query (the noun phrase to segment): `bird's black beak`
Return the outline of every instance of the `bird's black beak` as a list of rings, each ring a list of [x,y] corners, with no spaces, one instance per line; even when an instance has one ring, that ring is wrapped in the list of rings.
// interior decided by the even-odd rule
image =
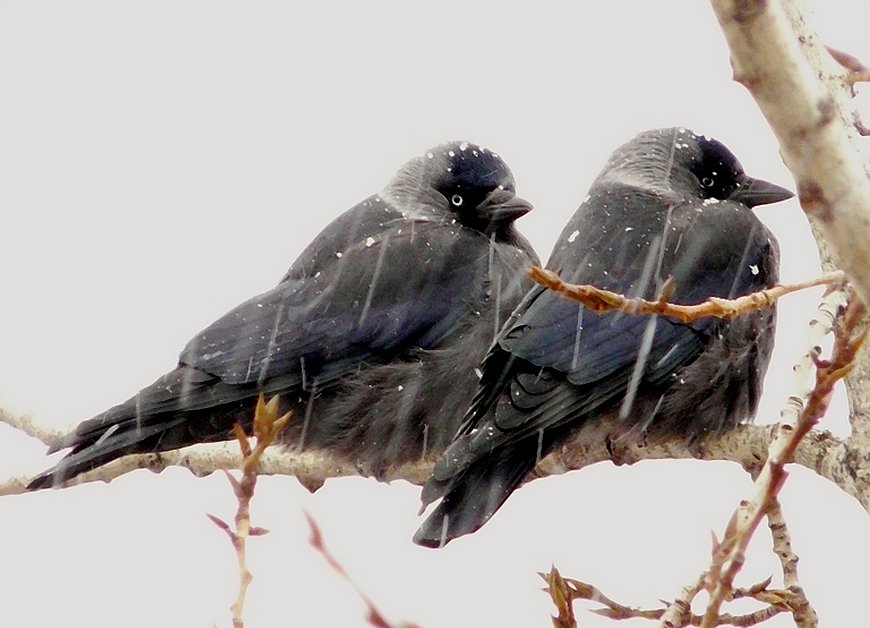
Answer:
[[[504,200],[491,198],[484,208],[491,221],[500,223],[511,222],[531,211],[532,207],[531,203],[517,196],[512,196]]]
[[[751,208],[760,205],[775,203],[781,201],[786,200],[794,196],[792,192],[775,184],[759,179],[752,178],[746,175],[741,175],[739,182],[739,187],[729,196],[730,200],[734,200],[746,205]]]

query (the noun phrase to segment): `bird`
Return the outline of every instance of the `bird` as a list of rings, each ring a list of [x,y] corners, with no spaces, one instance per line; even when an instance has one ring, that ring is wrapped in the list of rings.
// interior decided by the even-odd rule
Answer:
[[[514,175],[501,157],[491,150],[465,140],[440,144],[404,164],[384,188],[337,217],[310,242],[275,287],[240,304],[191,339],[181,353],[176,367],[124,402],[82,423],[48,450],[71,449],[55,466],[30,480],[29,490],[62,485],[67,480],[126,454],[167,451],[194,444],[232,439],[236,422],[249,432],[258,395],[279,396],[279,411],[294,413],[278,441],[297,450],[322,449],[357,466],[360,473],[379,477],[392,466],[433,456],[449,444],[477,384],[476,368],[502,324],[531,285],[523,270],[539,261],[530,243],[515,227],[515,220],[529,212],[533,205],[516,195]]]
[[[773,345],[776,314],[774,305],[731,319],[705,317],[686,324],[669,316],[644,316],[617,311],[597,313],[542,286],[533,287],[510,317],[482,362],[479,385],[454,441],[436,462],[421,494],[423,509],[441,499],[413,536],[416,544],[436,548],[484,526],[539,461],[579,430],[611,443],[629,439],[642,444],[675,437],[693,446],[703,435],[722,431],[754,416]],[[631,297],[654,299],[671,289],[670,302],[689,305],[714,297],[733,298],[771,287],[778,281],[779,247],[775,237],[751,210],[756,206],[785,200],[794,195],[783,187],[748,176],[734,154],[718,140],[679,127],[644,131],[614,151],[559,237],[546,266],[567,282],[592,285]]]

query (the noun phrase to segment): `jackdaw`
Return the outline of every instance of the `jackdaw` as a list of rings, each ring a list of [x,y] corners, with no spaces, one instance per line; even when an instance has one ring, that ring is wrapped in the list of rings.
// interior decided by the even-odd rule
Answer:
[[[276,287],[243,303],[195,336],[182,351],[177,367],[127,401],[79,425],[49,451],[73,448],[55,467],[31,480],[28,489],[48,487],[127,454],[164,451],[193,444],[231,439],[234,422],[249,430],[257,397],[280,395],[280,410],[295,413],[279,439],[297,448],[324,448],[358,466],[362,473],[378,475],[391,466],[441,452],[450,442],[478,384],[475,370],[502,324],[531,285],[523,270],[538,260],[529,242],[515,230],[514,221],[532,208],[528,202],[516,196],[513,174],[498,154],[467,141],[440,145],[406,163],[380,193],[368,198],[335,219],[305,249]]]
[[[583,425],[597,437],[651,442],[676,436],[692,444],[705,434],[726,429],[754,416],[773,343],[776,308],[770,307],[731,319],[708,317],[686,324],[666,316],[644,316],[620,312],[596,313],[541,286],[530,290],[508,321],[482,363],[482,378],[455,440],[437,462],[421,496],[425,506],[441,497],[441,501],[413,537],[418,544],[435,548],[483,526],[540,460]],[[776,284],[780,251],[774,237],[750,209],[792,197],[787,189],[747,176],[735,156],[720,142],[681,128],[645,131],[615,151],[560,236],[547,265],[567,282],[593,285],[632,297],[658,298],[667,278],[675,280],[671,303],[696,304],[712,296],[735,298]]]

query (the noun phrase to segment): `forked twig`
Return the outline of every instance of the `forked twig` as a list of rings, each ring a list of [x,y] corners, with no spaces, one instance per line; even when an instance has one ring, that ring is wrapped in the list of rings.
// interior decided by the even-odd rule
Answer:
[[[253,427],[256,444],[252,447],[248,437],[238,423],[233,426],[234,433],[239,443],[243,455],[241,480],[237,480],[229,471],[224,472],[232,487],[238,502],[238,506],[234,521],[235,529],[231,528],[223,519],[211,514],[207,514],[210,520],[227,534],[237,554],[239,574],[239,587],[237,596],[231,607],[233,628],[244,628],[243,612],[246,594],[252,578],[246,559],[246,541],[249,536],[259,536],[268,533],[267,529],[250,526],[250,502],[254,495],[258,474],[259,460],[266,448],[289,421],[290,412],[278,418],[278,396],[274,397],[266,404],[261,394],[256,406]]]

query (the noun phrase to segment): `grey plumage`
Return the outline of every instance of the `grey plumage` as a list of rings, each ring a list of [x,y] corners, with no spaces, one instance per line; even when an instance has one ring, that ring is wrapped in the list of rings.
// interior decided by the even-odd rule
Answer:
[[[282,411],[293,410],[293,420],[280,438],[290,446],[328,449],[376,475],[388,467],[445,449],[476,386],[475,367],[494,338],[495,332],[529,287],[522,270],[538,261],[529,243],[515,230],[513,222],[532,207],[515,195],[513,174],[497,154],[471,143],[455,142],[441,145],[406,163],[383,190],[339,216],[309,244],[276,287],[243,303],[194,337],[181,353],[177,367],[125,402],[81,424],[52,449],[73,448],[57,466],[31,480],[29,489],[47,487],[126,454],[169,450],[200,442],[227,440],[234,422],[249,428],[257,395],[280,395]]]
[[[481,382],[456,439],[437,463],[423,491],[423,505],[442,499],[414,536],[418,544],[436,547],[479,528],[490,518],[540,459],[580,427],[597,421],[600,437],[656,440],[676,436],[693,443],[703,435],[730,427],[754,416],[772,347],[776,312],[772,306],[728,321],[707,317],[686,325],[667,317],[646,317],[617,312],[597,314],[540,286],[532,289],[511,317],[483,362]],[[569,282],[594,285],[633,297],[656,298],[669,276],[676,280],[672,302],[695,304],[711,296],[735,297],[768,287],[777,282],[779,253],[775,238],[749,208],[789,198],[791,193],[775,185],[748,177],[733,154],[718,141],[676,128],[644,132],[615,151],[592,186],[588,196],[562,231],[547,266]]]

